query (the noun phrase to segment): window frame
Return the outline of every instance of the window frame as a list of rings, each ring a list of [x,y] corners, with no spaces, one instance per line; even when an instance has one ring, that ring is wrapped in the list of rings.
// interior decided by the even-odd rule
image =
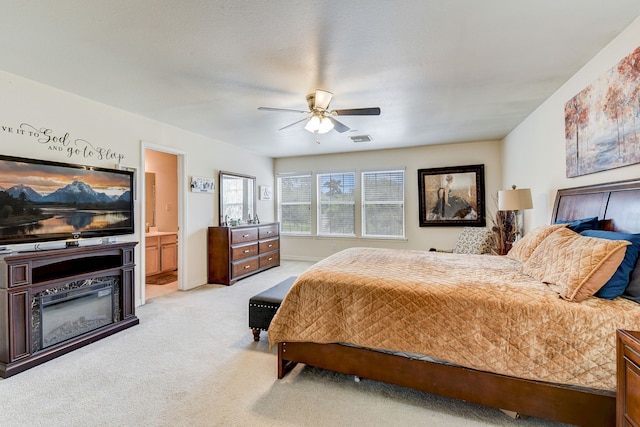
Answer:
[[[361,194],[360,198],[361,206],[361,227],[360,236],[364,239],[377,239],[406,240],[406,206],[405,202],[406,184],[406,174],[404,168],[394,168],[392,169],[366,170],[361,172],[360,176],[361,184]],[[367,205],[381,204],[396,205],[401,206],[401,212],[400,217],[402,225],[401,226],[401,235],[380,235],[367,233]],[[365,196],[367,189],[367,182],[366,175],[373,175],[377,174],[382,175],[390,175],[400,173],[402,179],[401,200],[395,201],[382,201],[380,200],[368,202]]]
[[[312,236],[314,227],[314,219],[312,214],[313,210],[312,206],[313,196],[313,183],[312,178],[313,174],[310,172],[304,172],[300,173],[276,174],[277,192],[277,217],[280,224],[280,234],[288,236]],[[304,206],[308,206],[309,214],[308,232],[300,231],[292,231],[286,230],[286,225],[283,221],[283,214],[282,179],[300,178],[304,178],[308,178],[309,192],[309,197],[308,201],[300,202],[285,202],[284,206],[292,206],[297,205]]]
[[[316,236],[324,238],[357,238],[356,221],[356,199],[358,191],[357,175],[355,171],[332,171],[330,172],[317,172],[315,188],[316,192],[316,222],[315,226],[316,232]],[[322,201],[322,196],[321,181],[324,176],[349,175],[353,178],[352,201],[336,200],[328,203],[330,205],[338,206],[341,205],[348,205],[352,206],[351,212],[352,212],[351,224],[353,232],[351,233],[337,232],[326,232],[321,230],[322,219],[323,215],[323,206],[328,205],[326,201]],[[341,186],[345,186],[344,181]]]

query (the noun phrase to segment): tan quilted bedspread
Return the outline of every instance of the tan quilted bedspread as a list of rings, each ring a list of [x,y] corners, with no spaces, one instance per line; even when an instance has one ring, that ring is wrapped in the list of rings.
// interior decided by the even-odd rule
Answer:
[[[640,330],[640,305],[625,299],[605,300],[593,297],[579,303],[565,301],[546,285],[522,273],[520,262],[504,257],[485,255],[466,255],[420,251],[364,248],[352,248],[335,254],[319,262],[300,275],[281,305],[268,330],[271,345],[282,342],[346,343],[371,348],[423,354],[470,368],[523,378],[609,390],[615,390],[615,332],[617,328]]]

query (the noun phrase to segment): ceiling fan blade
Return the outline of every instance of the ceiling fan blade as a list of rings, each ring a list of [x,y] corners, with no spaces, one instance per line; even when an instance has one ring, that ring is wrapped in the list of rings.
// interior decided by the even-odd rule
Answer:
[[[269,111],[288,112],[306,113],[310,113],[311,112],[303,110],[287,109],[281,108],[263,107],[258,107],[259,110]]]
[[[328,116],[326,117],[332,122],[334,126],[334,130],[335,130],[340,133],[343,133],[349,130],[350,130],[350,128],[332,117]]]
[[[379,107],[372,107],[370,108],[363,108],[345,109],[335,110],[331,111],[331,114],[343,116],[346,115],[380,115],[381,111]]]
[[[315,99],[314,108],[316,109],[325,110],[329,107],[333,94],[330,92],[324,90],[316,89],[315,94]]]
[[[300,120],[299,120],[295,122],[285,126],[277,130],[283,130],[293,126],[301,122],[309,120],[309,118],[305,118]]]

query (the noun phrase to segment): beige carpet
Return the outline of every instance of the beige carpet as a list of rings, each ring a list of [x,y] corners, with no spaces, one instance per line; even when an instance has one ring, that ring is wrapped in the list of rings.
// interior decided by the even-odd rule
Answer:
[[[290,276],[299,274],[309,263],[284,261],[283,265],[239,282],[231,287],[209,285],[187,292],[176,292],[156,298],[136,310],[141,324],[0,382],[0,426],[368,426],[556,426],[561,425],[539,419],[513,420],[498,410],[366,380],[357,383],[350,377],[308,367],[299,367],[283,380],[276,380],[276,355],[267,345],[265,332],[258,343],[254,343],[247,322],[248,298]]]

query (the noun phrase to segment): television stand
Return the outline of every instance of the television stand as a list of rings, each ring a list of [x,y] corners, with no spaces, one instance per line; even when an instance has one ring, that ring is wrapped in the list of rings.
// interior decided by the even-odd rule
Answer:
[[[82,247],[72,247],[32,252],[17,253],[0,257],[0,377],[6,378],[127,328],[138,324],[139,320],[135,315],[134,293],[135,289],[135,262],[134,249],[138,242],[123,242],[111,244]]]

